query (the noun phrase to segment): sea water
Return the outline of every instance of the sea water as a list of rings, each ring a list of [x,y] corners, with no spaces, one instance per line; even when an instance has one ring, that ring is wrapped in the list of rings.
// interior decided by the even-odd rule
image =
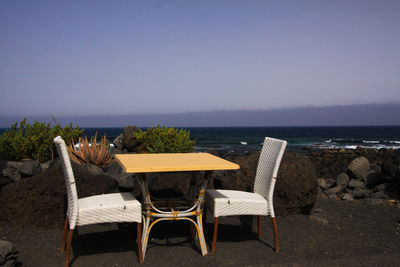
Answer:
[[[400,149],[400,126],[357,126],[351,127],[339,126],[330,126],[328,127],[203,127],[183,128],[190,131],[191,138],[197,139],[195,150],[197,151],[218,150],[231,151],[235,152],[244,151],[260,150],[265,136],[282,139],[288,141],[288,149],[314,148],[325,149],[336,149],[340,148],[349,149],[353,149],[360,147],[375,149],[387,148]],[[105,135],[112,142],[118,135],[122,133],[124,128],[84,128],[84,136],[94,136],[97,131],[98,137]],[[0,134],[6,129],[0,129]]]
[[[191,138],[197,139],[195,150],[201,151],[210,150],[245,151],[260,150],[266,136],[281,139],[288,141],[288,149],[310,148],[331,149],[336,149],[340,148],[349,149],[354,149],[358,147],[371,148],[376,149],[387,148],[400,149],[400,126],[372,126],[336,127],[330,126],[328,127],[203,127],[183,128],[190,131]],[[85,128],[84,135],[91,136],[98,132],[98,136],[105,135],[111,141],[123,132],[123,128]]]

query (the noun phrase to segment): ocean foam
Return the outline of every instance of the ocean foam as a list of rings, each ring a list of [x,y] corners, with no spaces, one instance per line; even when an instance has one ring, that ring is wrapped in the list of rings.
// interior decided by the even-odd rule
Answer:
[[[377,144],[381,142],[379,141],[373,141],[363,140],[363,143],[372,144]]]

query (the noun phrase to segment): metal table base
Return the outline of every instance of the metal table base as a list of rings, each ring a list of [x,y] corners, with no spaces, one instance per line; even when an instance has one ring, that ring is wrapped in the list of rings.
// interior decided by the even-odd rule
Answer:
[[[203,178],[197,199],[195,198],[194,183],[193,184],[194,174],[192,175],[191,188],[193,194],[194,200],[192,205],[187,207],[180,201],[175,201],[175,207],[172,207],[171,203],[165,202],[164,203],[167,203],[166,207],[157,206],[157,204],[163,203],[162,201],[152,201],[148,185],[149,177],[152,173],[144,173],[136,174],[139,183],[143,193],[143,224],[142,245],[143,259],[145,258],[147,246],[149,239],[151,228],[157,223],[161,221],[169,221],[186,220],[192,223],[192,224],[195,229],[195,233],[197,233],[194,237],[197,244],[201,250],[203,256],[207,254],[207,248],[204,235],[202,215],[203,217],[203,209],[205,198],[205,191],[211,176],[212,171],[206,171]]]

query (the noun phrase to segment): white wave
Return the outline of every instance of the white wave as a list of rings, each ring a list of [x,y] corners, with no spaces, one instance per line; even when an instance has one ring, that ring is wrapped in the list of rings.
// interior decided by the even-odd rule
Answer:
[[[242,142],[244,141],[240,142],[242,145],[247,145],[247,142]]]
[[[370,140],[372,141],[364,140],[363,139],[363,143],[372,144],[376,144],[380,143],[380,141],[376,141]]]
[[[400,141],[389,141],[389,143],[398,144],[400,144]]]
[[[116,148],[115,147],[113,143],[110,143],[110,149]],[[77,143],[73,146],[75,146],[75,148],[79,149],[79,143]],[[99,146],[100,144],[101,143],[97,143],[95,144]],[[89,143],[89,147],[91,147],[91,143]],[[84,145],[85,144],[81,144],[82,148]]]
[[[355,145],[348,145],[344,147],[347,149],[355,149],[359,146]]]
[[[327,143],[331,143],[332,141],[332,139],[330,139],[323,142]]]

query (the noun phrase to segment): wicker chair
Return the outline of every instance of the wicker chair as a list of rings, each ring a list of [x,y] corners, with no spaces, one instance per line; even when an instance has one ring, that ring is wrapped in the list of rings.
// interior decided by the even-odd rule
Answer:
[[[65,267],[69,265],[70,248],[75,227],[85,225],[102,223],[123,222],[137,222],[137,242],[139,263],[143,261],[141,241],[141,221],[142,219],[140,202],[133,197],[130,193],[117,193],[98,195],[78,199],[74,175],[66,146],[64,140],[58,135],[54,140],[60,157],[65,178],[67,192],[68,204],[67,217],[66,215],[61,251],[65,251]],[[66,243],[67,229],[69,226],[68,239]]]
[[[273,205],[273,194],[278,171],[283,154],[287,144],[286,141],[266,137],[263,146],[258,164],[254,186],[254,192],[249,192],[230,190],[206,190],[206,208],[212,212],[214,217],[214,229],[211,253],[214,255],[218,228],[218,218],[221,216],[246,215],[258,215],[258,237],[261,238],[261,225],[260,216],[264,216],[271,215],[275,237],[275,251],[279,252],[279,247],[277,229]]]

